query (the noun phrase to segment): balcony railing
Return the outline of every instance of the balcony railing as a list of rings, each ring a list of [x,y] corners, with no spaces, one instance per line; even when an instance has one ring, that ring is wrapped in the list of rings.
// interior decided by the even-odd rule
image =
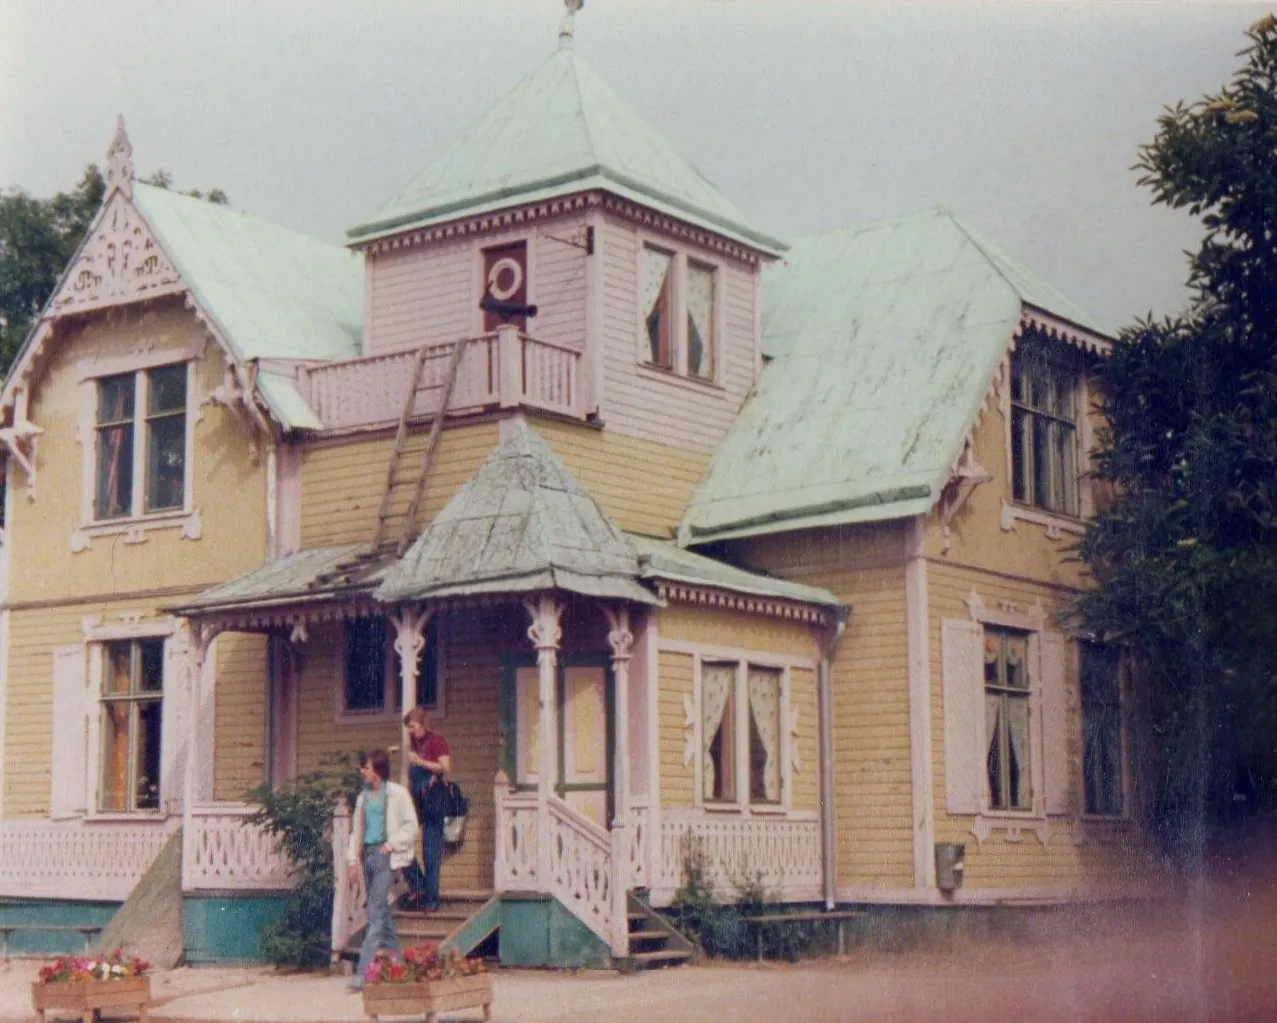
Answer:
[[[511,326],[464,342],[465,347],[446,414],[465,415],[499,408],[530,407],[574,417],[582,416],[579,383],[580,352],[569,347],[520,334]],[[398,422],[405,406],[417,349],[397,351],[299,369],[299,389],[327,430],[345,430]],[[412,417],[421,418],[437,416],[455,340],[429,345],[413,400]]]

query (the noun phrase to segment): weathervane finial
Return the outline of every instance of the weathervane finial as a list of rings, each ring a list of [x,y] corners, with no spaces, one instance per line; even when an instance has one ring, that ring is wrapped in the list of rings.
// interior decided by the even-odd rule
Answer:
[[[106,192],[108,198],[116,190],[121,191],[128,200],[132,198],[134,175],[134,169],[132,161],[132,148],[125,127],[123,115],[117,116],[116,132],[108,148],[106,166]]]
[[[561,23],[559,33],[559,49],[568,49],[572,47],[574,31],[574,15],[581,10],[584,5],[584,0],[564,0],[566,10]]]

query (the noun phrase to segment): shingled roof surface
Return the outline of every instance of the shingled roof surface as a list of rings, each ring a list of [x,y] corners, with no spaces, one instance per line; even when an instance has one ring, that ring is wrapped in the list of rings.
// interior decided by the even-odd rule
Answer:
[[[348,236],[356,242],[464,216],[598,188],[609,191],[771,253],[784,248],[782,243],[761,233],[653,127],[569,47],[551,56],[476,120],[404,188]]]
[[[763,340],[769,356],[757,389],[719,447],[682,523],[679,536],[685,544],[799,528],[887,519],[925,513],[936,501],[1026,305],[1102,335],[1090,318],[1049,285],[976,236],[943,210],[933,210],[860,229],[826,233],[795,241],[784,262],[763,271]]]
[[[593,596],[657,604],[655,596],[638,582],[640,567],[636,555],[617,526],[580,485],[544,441],[521,418],[509,422],[507,435],[387,574],[373,596],[385,602],[488,593],[525,593],[557,589]]]

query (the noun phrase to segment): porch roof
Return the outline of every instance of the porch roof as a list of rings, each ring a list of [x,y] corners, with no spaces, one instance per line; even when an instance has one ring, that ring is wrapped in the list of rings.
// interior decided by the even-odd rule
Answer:
[[[305,604],[321,604],[347,601],[354,597],[366,597],[383,579],[393,552],[377,558],[367,556],[367,545],[343,545],[302,550],[275,560],[245,574],[207,589],[183,605],[169,608],[172,613],[188,617]]]
[[[793,601],[842,611],[843,605],[834,594],[825,589],[791,582],[742,569],[677,546],[675,542],[634,534],[626,534],[638,553],[642,578],[723,589],[746,595]]]
[[[528,593],[557,589],[595,597],[658,605],[661,601],[638,581],[641,571],[637,556],[618,526],[581,486],[545,442],[521,418],[510,421],[506,437],[445,506],[373,592],[376,599],[386,603],[494,593]]]

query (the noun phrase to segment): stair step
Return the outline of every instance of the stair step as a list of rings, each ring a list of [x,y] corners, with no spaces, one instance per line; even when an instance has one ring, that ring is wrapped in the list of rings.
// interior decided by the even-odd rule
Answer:
[[[668,940],[670,936],[666,932],[658,930],[639,930],[637,931],[631,931],[628,936],[631,942],[640,941]]]
[[[689,951],[678,949],[663,949],[663,950],[635,953],[630,957],[638,968],[650,968],[677,964],[692,959],[693,953]]]

